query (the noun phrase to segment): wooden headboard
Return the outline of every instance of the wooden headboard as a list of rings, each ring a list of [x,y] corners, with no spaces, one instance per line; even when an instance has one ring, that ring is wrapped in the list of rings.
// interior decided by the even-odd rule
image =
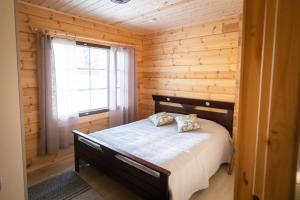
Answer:
[[[217,101],[198,99],[183,98],[179,97],[166,96],[156,95],[152,95],[152,97],[155,102],[155,113],[162,112],[168,112],[184,114],[196,114],[200,118],[207,119],[218,123],[225,127],[229,132],[232,137],[233,123],[234,103]],[[178,105],[171,105],[176,104]]]

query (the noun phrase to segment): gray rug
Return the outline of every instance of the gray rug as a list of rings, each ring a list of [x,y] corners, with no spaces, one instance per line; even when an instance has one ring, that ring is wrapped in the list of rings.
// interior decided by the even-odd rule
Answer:
[[[28,189],[29,200],[103,200],[103,198],[95,191],[81,178],[73,171],[69,171],[60,175],[33,186]]]

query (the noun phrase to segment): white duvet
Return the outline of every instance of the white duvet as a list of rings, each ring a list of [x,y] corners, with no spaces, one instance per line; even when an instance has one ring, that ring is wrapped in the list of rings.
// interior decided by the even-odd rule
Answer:
[[[147,118],[136,122],[108,129],[90,134],[93,137],[117,148],[167,169],[171,172],[169,179],[169,187],[172,200],[186,200],[190,198],[193,193],[201,189],[206,189],[209,185],[209,179],[218,169],[221,164],[230,161],[232,150],[232,144],[230,136],[227,130],[222,126],[209,120],[201,119],[201,129],[194,131],[182,133],[178,133],[176,123],[159,127],[155,127]]]

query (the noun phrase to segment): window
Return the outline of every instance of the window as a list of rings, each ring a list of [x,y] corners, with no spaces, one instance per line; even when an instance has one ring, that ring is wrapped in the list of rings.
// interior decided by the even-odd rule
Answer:
[[[63,111],[66,106],[64,99],[59,97],[67,98],[70,96],[73,109],[79,111],[79,116],[93,114],[108,110],[108,75],[109,53],[109,47],[92,44],[88,44],[79,42],[74,43],[74,45],[67,45],[58,43],[54,43],[54,48],[56,71],[56,80],[58,96],[58,110],[63,112]],[[72,77],[71,80],[66,80],[66,73],[68,73],[68,77]],[[67,91],[65,88],[72,89]],[[69,91],[70,95],[67,95]]]
[[[108,72],[109,48],[95,45],[88,45],[78,42],[77,41],[76,50],[76,58],[77,62],[76,67],[78,71],[78,83],[77,81],[78,95],[79,98],[77,102],[82,117],[82,115],[92,114],[100,110],[108,110]]]

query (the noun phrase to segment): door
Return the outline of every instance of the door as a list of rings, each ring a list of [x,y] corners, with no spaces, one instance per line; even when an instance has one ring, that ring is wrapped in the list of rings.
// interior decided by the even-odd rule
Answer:
[[[253,194],[260,199],[269,200],[277,200],[294,199],[295,178],[297,162],[299,128],[300,58],[300,1],[290,0],[246,0],[244,4],[244,40],[242,57],[241,99],[240,108],[238,154],[235,191],[235,199],[253,199]]]

